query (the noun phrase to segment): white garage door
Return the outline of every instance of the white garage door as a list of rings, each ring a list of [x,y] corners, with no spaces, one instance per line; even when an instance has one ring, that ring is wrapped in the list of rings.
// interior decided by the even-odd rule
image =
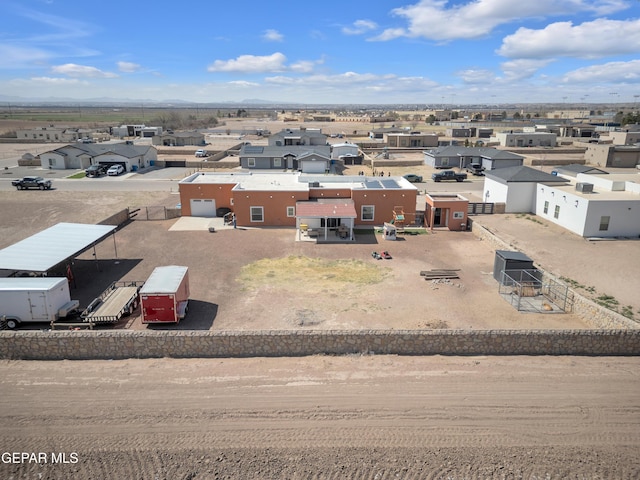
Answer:
[[[319,161],[312,161],[309,160],[301,162],[301,168],[300,168],[303,173],[325,173],[326,166],[326,162],[318,160]]]
[[[216,206],[215,199],[191,199],[190,203],[191,207],[191,216],[198,217],[216,217]]]

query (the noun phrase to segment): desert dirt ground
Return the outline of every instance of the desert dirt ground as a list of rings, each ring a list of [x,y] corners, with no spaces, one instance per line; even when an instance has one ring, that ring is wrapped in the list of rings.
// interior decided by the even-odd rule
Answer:
[[[189,359],[59,362],[0,361],[1,452],[45,452],[48,463],[0,463],[0,478],[15,479],[224,479],[629,479],[640,478],[640,406],[639,357],[413,357],[355,355],[293,358]],[[292,230],[280,229],[207,232],[169,231],[175,221],[133,222],[116,234],[118,259],[110,239],[97,247],[98,265],[88,253],[76,262],[78,284],[74,291],[90,299],[114,279],[145,279],[156,265],[178,263],[190,265],[194,316],[178,326],[186,329],[479,328],[589,328],[582,320],[569,315],[519,314],[499,296],[491,275],[495,249],[468,233],[441,231],[388,244],[368,236],[355,245],[321,245],[294,243]],[[640,256],[639,242],[589,242],[517,216],[492,216],[481,220],[504,240],[525,252],[543,267],[607,294],[615,284],[615,297],[640,309],[636,297]],[[78,193],[55,191],[17,197],[14,192],[0,192],[0,249],[59,221],[96,223],[120,208],[133,205],[176,205],[176,197],[162,193]],[[281,286],[272,275],[238,282],[244,267],[266,258],[284,259],[310,256],[325,262],[353,260],[384,275],[384,282],[357,284],[359,294],[335,290],[331,277],[298,280],[298,285]],[[461,280],[434,285],[419,278],[418,271],[431,268],[461,268]],[[384,247],[392,252],[394,260],[374,261],[369,254]],[[51,464],[51,454],[61,455],[78,462]],[[119,327],[144,328],[135,316]]]
[[[640,477],[640,390],[638,357],[409,357],[356,355],[336,357],[221,359],[165,359],[116,361],[0,362],[1,414],[0,442],[3,452],[45,452],[49,463],[0,463],[1,479],[383,479],[632,479]],[[51,464],[51,453],[77,459],[75,463]]]

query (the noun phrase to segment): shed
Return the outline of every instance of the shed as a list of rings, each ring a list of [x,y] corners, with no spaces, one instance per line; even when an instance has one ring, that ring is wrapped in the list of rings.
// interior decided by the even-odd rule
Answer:
[[[503,281],[503,272],[517,270],[535,270],[532,259],[520,252],[514,251],[496,250],[493,275],[495,280],[499,282]]]

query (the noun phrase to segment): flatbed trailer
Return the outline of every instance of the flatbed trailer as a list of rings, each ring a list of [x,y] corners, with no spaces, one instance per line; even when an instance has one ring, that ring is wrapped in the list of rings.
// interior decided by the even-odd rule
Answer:
[[[81,315],[83,322],[94,324],[117,323],[124,316],[132,314],[139,304],[139,291],[144,282],[138,281],[130,281],[126,282],[115,282],[98,297],[91,302]]]

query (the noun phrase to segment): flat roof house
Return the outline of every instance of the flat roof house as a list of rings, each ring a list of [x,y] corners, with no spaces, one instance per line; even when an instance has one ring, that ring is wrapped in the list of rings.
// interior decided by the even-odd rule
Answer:
[[[259,227],[266,226],[305,227],[309,229],[335,230],[342,225],[352,230],[356,226],[376,226],[392,220],[395,206],[403,205],[409,218],[415,219],[417,188],[402,177],[383,177],[307,175],[296,172],[272,172],[208,173],[198,172],[180,181],[179,188],[183,216],[215,217],[218,207],[228,207],[235,213],[237,225]]]

